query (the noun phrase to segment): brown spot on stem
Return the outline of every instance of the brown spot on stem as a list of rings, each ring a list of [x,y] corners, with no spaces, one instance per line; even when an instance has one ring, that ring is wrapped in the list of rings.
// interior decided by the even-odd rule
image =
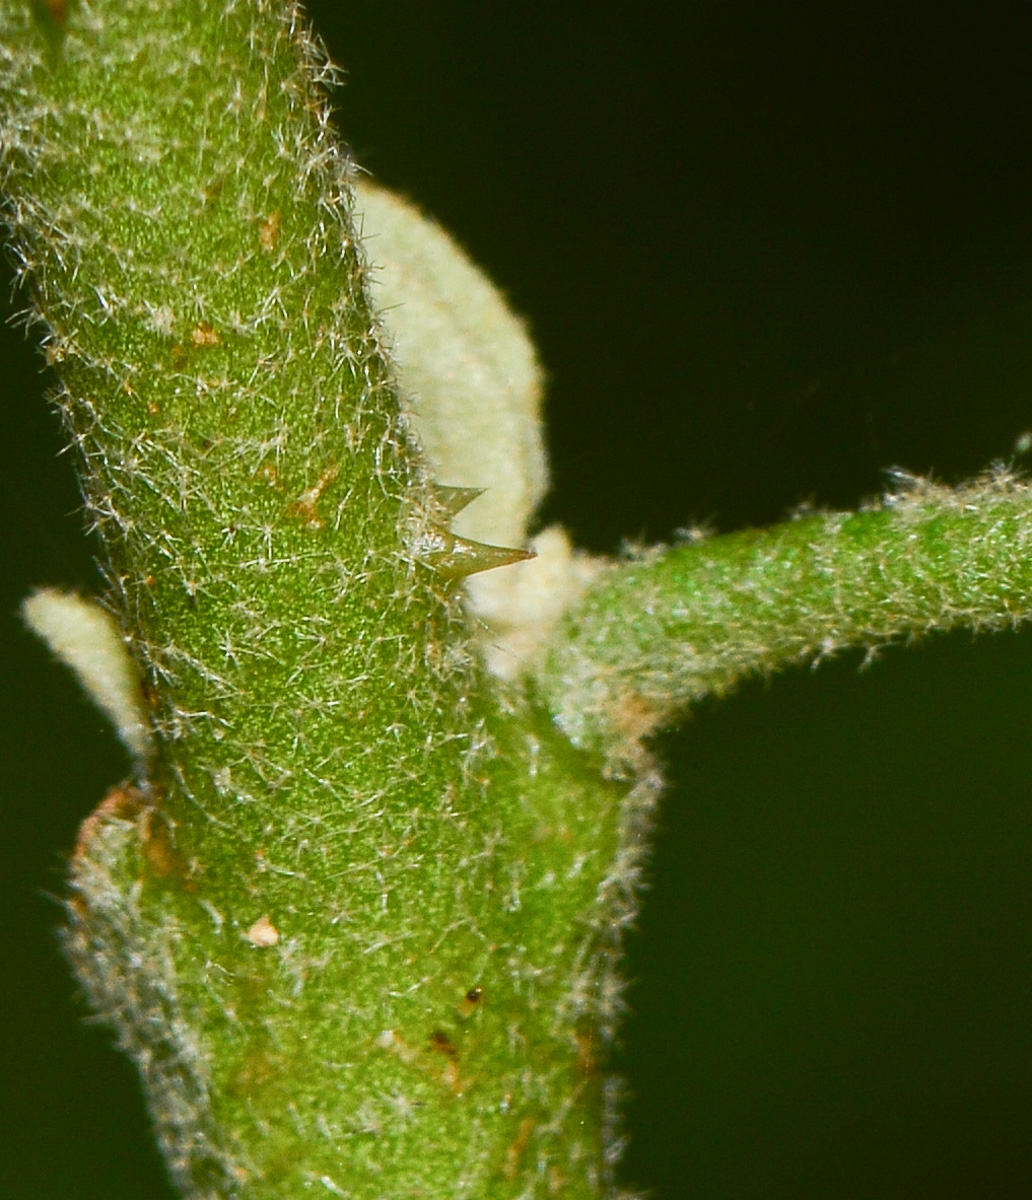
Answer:
[[[197,348],[218,346],[221,342],[221,338],[217,331],[208,323],[199,322],[191,332],[191,342]]]
[[[291,506],[289,510],[292,515],[300,516],[307,528],[314,530],[322,528],[325,522],[317,510],[317,505],[327,486],[339,475],[340,467],[335,465],[325,470],[316,483],[311,487],[305,490]]]
[[[259,239],[262,250],[270,254],[275,250],[279,235],[281,223],[281,217],[279,211],[275,211],[265,217],[261,224],[259,232]]]
[[[433,1049],[440,1053],[452,1058],[457,1057],[458,1051],[454,1044],[445,1032],[436,1029],[430,1036],[430,1044]]]
[[[635,691],[626,690],[618,696],[614,707],[612,720],[615,728],[628,745],[629,752],[634,756],[645,753],[642,743],[644,739],[656,731],[663,718],[663,712]]]
[[[85,819],[80,826],[73,854],[73,861],[86,856],[90,853],[91,844],[102,825],[112,819],[131,820],[146,808],[146,800],[142,791],[129,785],[113,787],[98,805]]]
[[[172,830],[167,820],[154,807],[147,807],[141,815],[141,847],[144,857],[153,876],[159,879],[167,879],[173,876],[177,876],[185,881],[188,875],[187,865],[174,845]]]
[[[525,1118],[520,1124],[518,1137],[511,1143],[506,1152],[506,1158],[503,1171],[507,1179],[515,1179],[519,1169],[521,1159],[526,1148],[536,1122],[533,1118]]]
[[[113,820],[133,821],[136,825],[140,852],[149,874],[154,879],[165,880],[176,876],[187,890],[192,890],[188,867],[175,846],[172,828],[168,820],[155,805],[154,799],[131,785],[124,785],[112,789],[81,825],[72,857],[73,867],[78,860],[89,857],[94,851],[93,844],[105,824]]]
[[[269,948],[278,944],[280,936],[278,929],[273,925],[268,915],[262,915],[249,927],[244,936],[253,945],[258,948]]]
[[[460,1015],[463,1018],[467,1018],[475,1011],[479,1008],[483,1001],[483,989],[478,985],[468,989],[459,1005]]]

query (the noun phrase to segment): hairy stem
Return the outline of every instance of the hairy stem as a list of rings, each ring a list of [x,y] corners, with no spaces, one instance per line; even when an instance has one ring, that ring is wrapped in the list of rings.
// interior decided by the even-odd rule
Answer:
[[[496,701],[479,671],[453,579],[481,556],[446,532],[454,497],[433,487],[409,431],[366,292],[365,261],[350,221],[349,164],[331,137],[323,87],[330,74],[293,4],[86,0],[36,19],[27,3],[0,10],[8,220],[62,388],[58,399],[78,453],[88,509],[109,553],[109,598],[143,679],[155,752],[138,784],[116,789],[84,827],[74,861],[67,946],[88,994],[139,1064],[160,1138],[176,1183],[191,1197],[284,1197],[324,1191],[348,1197],[598,1195],[609,1186],[599,1046],[616,1016],[610,962],[636,872],[634,854],[612,875],[621,829],[648,807],[585,771],[577,753],[518,700]]]
[[[1030,490],[999,474],[956,492],[921,484],[860,515],[826,515],[607,564],[575,556],[558,529],[537,539],[539,558],[473,595],[478,631],[459,600],[462,575],[528,555],[457,536],[447,525],[481,488],[499,485],[488,527],[522,533],[546,480],[537,427],[538,372],[520,326],[447,238],[394,199],[366,190],[368,217],[393,222],[381,292],[392,308],[413,298],[399,352],[413,355],[408,397],[370,297],[370,272],[353,213],[352,163],[333,138],[324,88],[333,75],[292,0],[13,0],[0,6],[0,134],[11,243],[33,300],[92,521],[104,544],[115,635],[95,607],[59,594],[37,595],[29,616],[104,700],[139,761],[136,778],[114,789],[84,825],[73,860],[66,947],[90,1000],[137,1063],[174,1181],[191,1200],[284,1200],[314,1195],[533,1200],[615,1197],[614,1086],[602,1069],[621,1006],[619,935],[632,918],[657,776],[641,740],[700,695],[727,690],[745,673],[953,625],[1000,626],[1027,615]],[[422,418],[428,461],[412,432]]]
[[[957,490],[903,477],[901,489],[871,510],[806,517],[766,530],[747,531],[668,549],[653,549],[611,568],[567,615],[558,644],[539,673],[542,696],[575,745],[626,764],[641,756],[640,739],[707,693],[724,693],[746,674],[768,672],[794,662],[820,659],[851,645],[873,649],[887,642],[959,626],[988,630],[1012,626],[1032,615],[1032,489],[1000,470]]]

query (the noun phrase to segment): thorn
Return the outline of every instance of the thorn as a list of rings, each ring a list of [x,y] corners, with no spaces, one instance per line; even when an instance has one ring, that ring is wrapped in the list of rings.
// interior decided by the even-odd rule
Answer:
[[[462,538],[435,525],[430,527],[421,550],[420,558],[443,578],[449,580],[460,580],[473,574],[527,560],[536,556],[533,551],[493,546]]]
[[[485,492],[484,488],[454,486],[432,484],[435,499],[449,519],[455,517],[477,498]]]

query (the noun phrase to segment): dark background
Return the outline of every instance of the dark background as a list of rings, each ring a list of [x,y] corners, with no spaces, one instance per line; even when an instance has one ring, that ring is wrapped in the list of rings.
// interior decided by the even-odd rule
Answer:
[[[555,487],[544,518],[563,521],[583,546],[612,552],[624,537],[658,539],[695,520],[723,529],[773,522],[801,503],[844,508],[878,492],[894,464],[955,482],[1012,453],[1017,435],[1032,426],[1032,4],[1008,0],[949,4],[873,3],[569,4],[324,0],[310,9],[350,81],[338,98],[342,130],[376,178],[415,197],[459,237],[529,317],[551,379],[548,409]],[[936,1200],[1032,1196],[1031,720],[1032,640],[960,634],[888,654],[862,674],[858,657],[744,687],[731,701],[706,705],[660,746],[673,784],[663,810],[651,892],[630,949],[631,1013],[618,1066],[630,1081],[628,1177],[661,1200]],[[107,1049],[108,1034],[86,1027],[53,939],[62,862],[78,823],[125,766],[112,736],[14,616],[30,585],[94,585],[89,546],[81,536],[75,486],[41,393],[38,359],[17,330],[0,345],[0,626],[0,1200],[162,1200],[168,1193],[128,1067]]]

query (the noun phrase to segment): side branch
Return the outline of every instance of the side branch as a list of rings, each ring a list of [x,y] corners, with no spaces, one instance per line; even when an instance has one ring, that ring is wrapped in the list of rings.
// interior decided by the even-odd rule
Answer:
[[[990,630],[1018,624],[1032,613],[1032,487],[1000,469],[956,490],[907,477],[877,505],[857,513],[808,516],[765,530],[740,532],[699,543],[649,551],[613,567],[570,614],[537,680],[541,697],[574,745],[606,755],[612,768],[627,767],[641,754],[640,739],[667,723],[692,702],[709,693],[723,694],[745,674],[771,671],[790,663],[821,659],[845,647],[864,646],[872,650],[890,641],[960,626]]]

